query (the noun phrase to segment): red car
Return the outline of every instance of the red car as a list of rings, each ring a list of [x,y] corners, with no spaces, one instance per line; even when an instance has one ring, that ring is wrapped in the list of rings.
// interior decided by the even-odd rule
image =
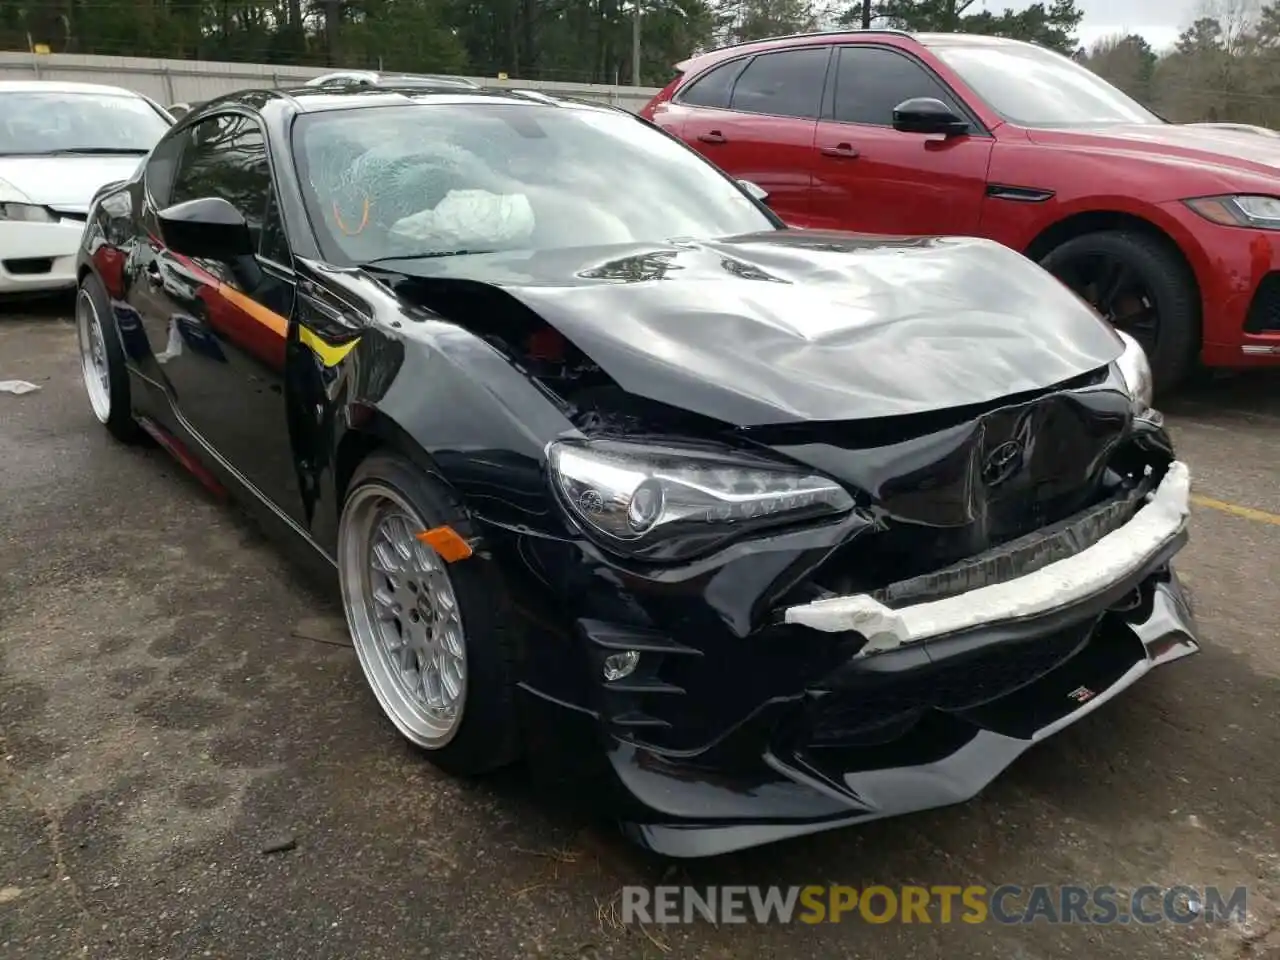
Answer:
[[[1206,366],[1234,368],[1280,363],[1280,143],[1251,133],[1168,123],[1102,79],[1064,56],[1027,43],[982,36],[862,31],[782,37],[715,50],[678,64],[679,75],[644,108],[642,115],[690,144],[726,171],[761,188],[774,211],[791,226],[892,234],[957,234],[992,238],[1038,261],[1146,347],[1159,389],[1169,390],[1189,372],[1197,355]]]

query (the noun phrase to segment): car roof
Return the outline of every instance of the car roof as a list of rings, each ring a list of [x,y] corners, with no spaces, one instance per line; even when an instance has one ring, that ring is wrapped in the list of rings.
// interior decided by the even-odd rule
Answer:
[[[478,88],[478,84],[462,76],[406,73],[384,73],[376,71],[349,70],[347,71],[336,71],[314,77],[307,81],[305,86],[310,87],[345,81],[361,82],[381,86],[426,86],[437,85],[455,88]]]
[[[817,41],[843,42],[889,38],[912,40],[925,46],[970,46],[974,47],[1007,46],[1033,47],[1037,45],[1008,38],[977,34],[945,33],[916,33],[886,28],[819,31],[762,38],[712,49],[685,59],[674,66],[677,71],[684,72],[694,65],[727,59],[735,54],[767,51],[777,47],[800,46]]]
[[[1040,47],[1036,44],[1011,38],[990,35],[955,33],[933,33],[926,32],[911,34],[915,40],[925,46],[958,46],[985,47],[995,46]]]
[[[17,92],[37,92],[95,94],[107,96],[122,96],[143,99],[137,92],[119,87],[99,84],[41,80],[20,81],[0,80],[0,93]]]
[[[383,106],[407,105],[504,103],[532,106],[566,107],[632,114],[622,108],[575,98],[553,96],[544,92],[513,89],[464,88],[446,85],[431,87],[415,84],[402,88],[384,86],[356,88],[306,86],[284,89],[250,89],[228,94],[200,105],[199,112],[235,105],[246,106],[254,110],[270,109],[272,104],[301,113],[313,113]]]

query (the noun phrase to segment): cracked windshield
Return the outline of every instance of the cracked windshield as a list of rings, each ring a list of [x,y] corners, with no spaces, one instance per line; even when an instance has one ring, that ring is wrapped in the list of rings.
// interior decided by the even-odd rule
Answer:
[[[324,114],[300,119],[294,132],[297,157],[313,222],[333,257],[361,263],[388,258],[505,250],[542,250],[562,247],[659,241],[686,236],[723,236],[772,229],[772,222],[734,183],[676,142],[626,116],[524,104],[438,105],[379,108],[346,115]]]

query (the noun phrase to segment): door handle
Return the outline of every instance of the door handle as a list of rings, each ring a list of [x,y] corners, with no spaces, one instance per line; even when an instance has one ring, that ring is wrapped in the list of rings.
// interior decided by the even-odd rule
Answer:
[[[853,147],[848,143],[841,143],[834,146],[826,146],[821,148],[821,153],[826,156],[845,159],[851,159],[859,157],[859,151]]]
[[[722,144],[727,142],[727,138],[725,138],[719,130],[712,130],[707,133],[698,135],[697,139],[701,142],[715,144]]]

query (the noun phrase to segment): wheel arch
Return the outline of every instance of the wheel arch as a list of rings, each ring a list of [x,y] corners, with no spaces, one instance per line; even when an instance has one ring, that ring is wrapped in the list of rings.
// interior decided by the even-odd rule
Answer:
[[[120,327],[119,321],[114,319],[114,306],[111,300],[111,290],[98,268],[90,260],[82,259],[77,263],[75,292],[77,299],[87,277],[92,276],[98,281],[107,298],[107,308],[112,311],[111,335],[119,343],[125,359],[126,369],[135,370],[136,362],[134,355]]]
[[[448,481],[432,457],[401,424],[375,405],[355,404],[349,410],[351,425],[344,431],[337,444],[334,457],[334,478],[337,512],[341,512],[351,480],[360,464],[370,456],[381,451],[396,453],[408,459],[421,469],[447,485]]]
[[[1038,262],[1054,248],[1068,241],[1090,233],[1113,230],[1123,230],[1140,233],[1158,240],[1176,254],[1195,284],[1199,295],[1200,283],[1193,265],[1176,239],[1167,231],[1151,220],[1136,214],[1114,210],[1099,209],[1076,212],[1054,222],[1041,230],[1025,248],[1024,253],[1028,258]]]
[[[1204,290],[1194,264],[1176,238],[1168,231],[1152,220],[1134,213],[1105,209],[1093,209],[1073,213],[1043,228],[1027,246],[1023,254],[1038,263],[1057,246],[1081,236],[1101,231],[1125,231],[1137,233],[1157,241],[1177,258],[1194,287],[1198,306],[1196,321],[1196,342],[1203,342]]]

